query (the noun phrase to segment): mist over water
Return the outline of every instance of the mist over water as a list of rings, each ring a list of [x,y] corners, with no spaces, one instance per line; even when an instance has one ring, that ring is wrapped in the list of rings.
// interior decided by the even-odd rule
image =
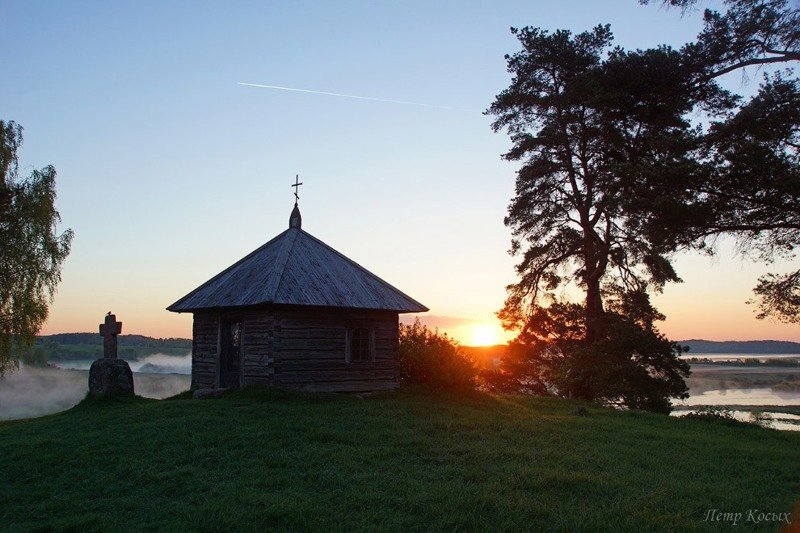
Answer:
[[[65,410],[80,402],[88,393],[88,372],[42,368],[27,367],[21,364],[19,370],[6,374],[0,381],[0,420],[7,420],[40,416]]]
[[[161,354],[155,354],[135,360],[128,360],[129,366],[133,372],[168,374],[169,373],[191,375],[191,353],[188,353],[184,356],[177,356]],[[83,360],[53,361],[52,364],[61,369],[70,370],[89,370],[94,360],[87,359]]]
[[[133,372],[152,373],[176,374],[191,375],[191,352],[184,356],[172,356],[161,354],[155,354],[129,363]]]
[[[0,381],[0,420],[9,420],[36,417],[63,411],[72,407],[85,398],[88,392],[88,370],[93,361],[65,361],[57,363],[58,367],[28,367],[21,363],[18,370],[7,374]],[[156,354],[129,363],[134,374],[134,391],[139,396],[162,399],[190,389],[191,356],[172,356]]]

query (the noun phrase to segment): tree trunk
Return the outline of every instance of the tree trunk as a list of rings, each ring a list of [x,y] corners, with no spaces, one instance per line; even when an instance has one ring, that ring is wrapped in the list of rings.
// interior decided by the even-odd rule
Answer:
[[[602,336],[604,310],[600,286],[601,281],[608,263],[608,258],[598,246],[593,237],[591,230],[584,229],[584,282],[586,286],[585,319],[585,340],[590,344]]]
[[[587,343],[591,343],[601,337],[602,333],[603,325],[602,326],[604,311],[602,297],[600,291],[600,277],[594,273],[587,277],[586,284],[587,285],[586,294],[585,314],[586,320],[586,339]]]

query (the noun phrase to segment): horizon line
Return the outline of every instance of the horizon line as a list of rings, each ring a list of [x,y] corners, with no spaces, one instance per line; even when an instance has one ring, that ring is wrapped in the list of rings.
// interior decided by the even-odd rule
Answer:
[[[697,338],[690,338],[671,341],[675,343],[696,341],[722,343],[765,342],[779,342],[800,344],[800,340],[764,339],[730,340],[717,340]],[[70,332],[48,333],[37,333],[35,337],[40,337],[57,335],[88,334],[101,336],[93,331],[72,331]],[[117,336],[131,336],[133,335],[147,337],[155,339],[168,339],[191,340],[191,337],[158,337],[140,333],[122,333]],[[509,343],[499,343],[492,345],[486,345],[474,346],[461,343],[464,346],[473,347],[501,346]],[[453,328],[438,328],[443,330]]]

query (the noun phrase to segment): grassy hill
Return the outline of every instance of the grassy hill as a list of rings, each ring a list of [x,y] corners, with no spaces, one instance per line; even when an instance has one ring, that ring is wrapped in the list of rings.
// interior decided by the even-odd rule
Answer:
[[[800,492],[800,434],[590,407],[588,416],[575,416],[573,403],[561,399],[435,393],[412,389],[368,398],[248,390],[221,400],[130,400],[105,404],[87,401],[64,413],[31,420],[0,423],[0,529],[142,530],[165,529],[215,531],[279,529],[440,530],[556,529],[577,530],[729,529],[732,524],[704,522],[708,509],[747,513],[748,508],[779,513],[791,511]],[[781,526],[772,522],[757,526],[772,531]]]

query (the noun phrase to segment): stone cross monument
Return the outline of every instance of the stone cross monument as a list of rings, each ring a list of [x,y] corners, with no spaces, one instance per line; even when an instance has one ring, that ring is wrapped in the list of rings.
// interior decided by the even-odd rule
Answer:
[[[99,332],[103,337],[104,343],[103,357],[94,361],[90,368],[89,379],[89,391],[91,396],[95,398],[109,398],[119,396],[134,396],[133,376],[130,367],[125,360],[117,358],[117,336],[122,330],[122,323],[116,321],[116,316],[109,311],[106,316],[104,323],[99,325]]]
[[[117,335],[121,333],[122,329],[122,323],[116,321],[116,316],[109,311],[106,316],[104,324],[99,324],[99,331],[103,338],[104,349],[103,354],[104,358],[117,358]]]

